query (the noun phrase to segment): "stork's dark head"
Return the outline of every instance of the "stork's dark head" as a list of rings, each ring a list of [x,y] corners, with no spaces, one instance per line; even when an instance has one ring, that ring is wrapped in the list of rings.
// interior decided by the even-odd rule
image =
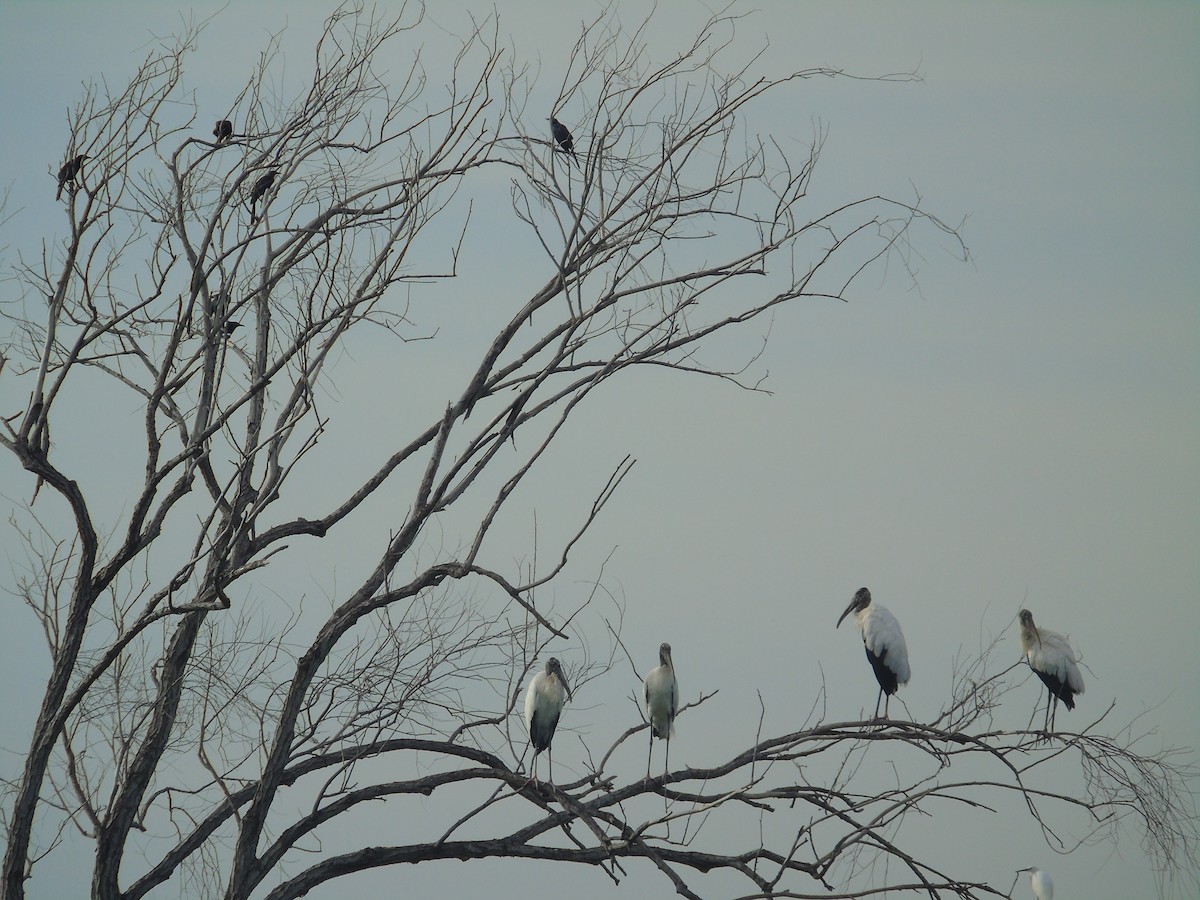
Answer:
[[[1030,611],[1026,609],[1022,609],[1019,614],[1019,620],[1022,631],[1023,641],[1029,641],[1024,646],[1028,647],[1030,643],[1035,640],[1040,646],[1040,634],[1037,629]]]
[[[671,647],[669,643],[664,642],[660,646],[659,652],[660,662],[661,665],[669,667],[673,667],[671,653]]]
[[[557,658],[552,657],[547,660],[545,670],[547,674],[556,677],[563,687],[566,692],[568,699],[572,699],[571,691],[562,669],[560,662]]]
[[[871,596],[869,591],[866,587],[862,587],[857,591],[852,600],[840,616],[835,627],[840,626],[841,622],[852,612],[856,613],[866,609],[871,604]]]

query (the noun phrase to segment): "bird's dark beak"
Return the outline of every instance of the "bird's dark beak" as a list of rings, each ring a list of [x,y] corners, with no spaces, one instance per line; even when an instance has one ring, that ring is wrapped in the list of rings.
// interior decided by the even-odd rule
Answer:
[[[840,627],[841,622],[845,619],[845,617],[853,611],[857,604],[857,597],[854,598],[846,608],[838,619],[836,627]]]

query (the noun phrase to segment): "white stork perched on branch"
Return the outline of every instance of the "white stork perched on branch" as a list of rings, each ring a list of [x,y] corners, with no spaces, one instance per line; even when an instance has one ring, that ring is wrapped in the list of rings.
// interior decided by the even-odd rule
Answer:
[[[884,607],[873,603],[869,590],[864,586],[858,590],[853,599],[838,619],[838,627],[848,614],[854,611],[856,622],[861,632],[866,655],[873,669],[880,687],[874,718],[879,716],[879,703],[885,696],[889,699],[899,688],[910,680],[910,670],[905,640],[898,621],[894,615]],[[888,718],[888,703],[884,702],[884,718]]]
[[[664,761],[664,777],[667,771],[669,760],[669,744],[673,731],[673,724],[679,705],[679,689],[673,666],[671,646],[665,642],[660,645],[659,653],[660,665],[653,669],[646,675],[644,687],[646,710],[650,725],[650,735],[647,765],[647,778],[650,778],[650,764],[652,755],[653,739],[657,737],[666,741],[666,753]]]
[[[1028,872],[1030,876],[1031,888],[1036,900],[1053,900],[1054,890],[1053,883],[1049,875],[1037,866],[1016,870],[1020,873]]]
[[[536,782],[536,758],[543,749],[549,751],[550,782],[553,783],[552,757],[551,742],[564,705],[572,696],[558,659],[551,657],[547,662],[544,671],[538,673],[532,678],[527,691],[525,703],[525,718],[534,752],[532,764],[534,778]]]
[[[1077,663],[1078,659],[1071,647],[1068,638],[1056,632],[1037,628],[1030,611],[1024,608],[1019,614],[1021,646],[1029,665],[1048,689],[1049,695],[1047,702],[1046,718],[1043,730],[1048,732],[1053,729],[1058,702],[1062,701],[1069,710],[1075,707],[1075,695],[1084,693],[1085,685]]]

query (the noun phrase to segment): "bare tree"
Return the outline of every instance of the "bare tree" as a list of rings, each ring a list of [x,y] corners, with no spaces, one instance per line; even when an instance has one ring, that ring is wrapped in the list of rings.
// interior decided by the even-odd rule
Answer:
[[[92,842],[92,895],[135,900],[169,882],[190,895],[295,897],[352,872],[437,859],[525,858],[586,863],[620,879],[636,858],[658,869],[678,893],[694,898],[706,873],[732,871],[750,896],[852,896],[888,889],[983,898],[1002,892],[906,848],[904,824],[946,801],[979,810],[993,794],[1014,794],[1053,844],[1057,810],[1083,809],[1103,829],[1136,815],[1166,874],[1189,870],[1196,820],[1180,789],[1187,767],[1090,728],[1054,737],[989,727],[1012,670],[988,673],[988,653],[964,674],[944,715],[931,723],[826,722],[818,707],[798,731],[753,737],[724,763],[646,778],[613,762],[645,722],[605,741],[585,776],[565,784],[530,780],[524,726],[511,716],[539,655],[554,640],[608,644],[568,668],[573,688],[616,673],[621,608],[605,598],[602,571],[575,605],[547,596],[634,463],[628,458],[595,478],[594,501],[570,528],[516,562],[488,549],[508,507],[593,390],[648,366],[759,389],[748,360],[722,366],[710,339],[804,298],[842,298],[876,260],[905,260],[912,229],[923,226],[965,252],[953,230],[912,203],[875,195],[816,210],[807,197],[821,138],[798,161],[778,143],[743,131],[744,113],[766,96],[837,71],[813,68],[770,80],[725,63],[736,20],[717,15],[676,55],[659,59],[608,13],[587,24],[568,55],[553,110],[533,109],[531,72],[503,44],[495,17],[477,23],[435,73],[425,69],[417,11],[386,21],[347,6],[325,23],[308,89],[287,105],[271,79],[279,50],[274,41],[227,113],[233,134],[211,140],[192,131],[213,118],[186,103],[183,68],[197,31],[151,53],[122,93],[93,87],[73,111],[66,158],[87,160],[60,186],[68,233],[16,268],[25,290],[0,367],[6,408],[0,439],[29,474],[28,501],[10,513],[27,552],[12,584],[45,632],[51,669],[19,777],[6,786],[4,896],[15,900],[72,829]],[[499,196],[506,198],[504,224],[534,246],[520,284],[496,284],[486,315],[466,321],[454,280],[488,242]],[[366,422],[338,407],[338,386],[383,339],[388,354],[459,340],[480,346],[469,372],[374,372]],[[379,550],[322,601],[300,600],[291,574],[325,546],[360,553],[363,533],[375,534]],[[355,838],[378,799],[437,796],[445,812],[414,840]],[[894,784],[863,786],[862,760],[886,744],[896,756]],[[752,824],[736,847],[700,828],[713,814]],[[134,426],[78,429],[81,399]],[[1041,772],[1070,764],[1084,779],[1077,791],[1040,785]],[[984,775],[949,777],[962,757],[977,758]],[[405,72],[380,71],[383,57],[413,61]],[[548,113],[570,126],[569,154]]]

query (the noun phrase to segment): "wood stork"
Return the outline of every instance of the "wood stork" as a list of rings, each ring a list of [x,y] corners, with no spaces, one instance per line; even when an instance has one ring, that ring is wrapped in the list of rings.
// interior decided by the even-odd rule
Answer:
[[[552,657],[547,661],[544,671],[537,673],[530,681],[525,700],[525,718],[534,752],[532,766],[535,781],[537,756],[543,749],[548,751],[564,705],[572,696],[558,659]],[[552,765],[552,749],[549,753],[550,780],[553,784]]]
[[[1084,681],[1077,664],[1078,660],[1066,637],[1058,633],[1035,627],[1031,611],[1024,609],[1019,612],[1020,634],[1022,649],[1030,667],[1038,676],[1047,688],[1049,693],[1044,731],[1052,731],[1059,700],[1063,702],[1069,710],[1075,707],[1074,696],[1085,691]]]
[[[673,731],[673,724],[679,705],[679,689],[673,666],[671,646],[665,642],[660,645],[659,652],[660,665],[649,672],[645,678],[644,691],[647,716],[650,723],[650,734],[647,767],[647,778],[649,778],[653,744],[653,739],[657,737],[666,741],[666,752],[664,762],[664,776],[666,775],[669,761],[669,744]]]
[[[230,140],[233,133],[232,121],[226,119],[216,120],[213,134],[218,144]]]
[[[562,151],[570,154],[577,161],[577,157],[575,153],[573,137],[568,129],[560,122],[555,117],[551,116],[550,121],[552,137],[558,146]]]
[[[852,610],[861,633],[866,654],[880,686],[874,718],[878,718],[880,701],[886,696],[890,701],[890,696],[910,680],[910,670],[905,640],[898,621],[892,613],[882,606],[873,603],[869,590],[865,587],[859,589],[838,620],[837,627]],[[885,700],[884,718],[888,718],[888,706]]]
[[[1053,882],[1047,873],[1035,866],[1017,870],[1019,872],[1026,872],[1030,873],[1031,888],[1036,900],[1053,900],[1054,890]]]

